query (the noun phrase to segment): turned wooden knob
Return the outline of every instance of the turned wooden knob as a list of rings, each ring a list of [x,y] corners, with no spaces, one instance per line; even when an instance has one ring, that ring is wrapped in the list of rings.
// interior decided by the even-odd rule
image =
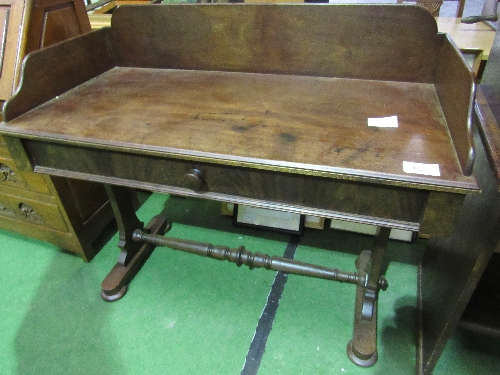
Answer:
[[[184,175],[184,187],[195,191],[200,190],[204,182],[204,178],[203,173],[198,169],[194,168]]]

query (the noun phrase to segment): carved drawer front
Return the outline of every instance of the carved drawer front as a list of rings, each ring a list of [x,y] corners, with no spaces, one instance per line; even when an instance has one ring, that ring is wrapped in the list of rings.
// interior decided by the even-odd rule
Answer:
[[[12,159],[6,158],[0,156],[0,190],[4,186],[17,189],[21,189],[38,192],[44,194],[49,194],[51,193],[42,175],[28,172],[20,172],[17,168],[15,163]]]
[[[0,218],[5,217],[51,228],[67,232],[68,228],[57,205],[38,201],[30,198],[12,195],[10,194],[0,193]]]

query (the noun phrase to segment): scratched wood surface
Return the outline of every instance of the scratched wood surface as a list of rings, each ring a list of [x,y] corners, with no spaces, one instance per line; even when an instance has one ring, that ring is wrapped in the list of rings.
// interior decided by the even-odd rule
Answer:
[[[402,161],[440,164],[442,177],[426,178],[430,183],[466,188],[474,185],[462,174],[433,85],[429,84],[392,82],[263,74],[126,68],[115,68],[9,123],[19,131],[23,129],[61,139],[83,140],[87,143],[121,146],[138,150],[154,150],[159,152],[200,156],[222,159],[292,167],[327,172],[343,171],[355,175],[370,175],[382,178],[407,180],[412,177],[402,171]],[[399,128],[374,128],[367,125],[368,117],[380,117],[398,115]]]
[[[430,189],[464,192],[479,189],[473,178],[466,177],[472,163],[469,120],[473,83],[470,71],[437,28],[433,17],[418,7],[392,6],[236,5],[192,6],[130,6],[117,9],[110,29],[103,29],[34,54],[25,61],[21,88],[3,109],[5,121],[0,128],[6,134],[84,143],[102,147],[150,153],[154,152],[266,169],[313,174],[403,186],[424,186]],[[439,164],[442,176],[436,177],[402,173],[402,161]],[[397,115],[401,124],[396,130],[367,128],[367,118]],[[442,57],[454,56],[449,67]]]
[[[247,5],[234,6],[170,7],[135,7],[118,9],[112,20],[111,39],[119,66],[271,73],[393,81],[437,83],[438,94],[463,173],[470,176],[474,157],[471,129],[473,86],[474,77],[457,48],[446,39],[444,34],[439,34],[435,20],[425,9],[417,6],[402,7],[398,5],[330,5],[308,6],[301,4],[281,6],[269,5],[251,6]]]
[[[415,6],[387,5],[271,4],[208,4],[193,6],[130,6],[117,8],[112,18],[111,37],[115,55],[120,66],[271,73],[418,82],[433,82],[441,41],[436,38],[437,28],[435,20],[425,9]]]

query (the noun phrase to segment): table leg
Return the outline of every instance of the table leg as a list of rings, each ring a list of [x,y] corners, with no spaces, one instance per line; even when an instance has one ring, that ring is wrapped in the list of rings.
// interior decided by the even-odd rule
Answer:
[[[104,300],[109,301],[115,301],[124,296],[127,291],[129,282],[133,279],[142,266],[151,254],[155,247],[153,244],[138,244],[132,240],[132,235],[135,229],[141,229],[148,233],[155,234],[162,234],[166,231],[167,225],[166,218],[162,215],[157,216],[144,228],[143,224],[137,217],[133,206],[129,188],[110,185],[105,185],[116,220],[119,233],[119,242],[118,246],[121,250],[117,263],[103,281],[101,295]]]
[[[365,286],[357,285],[355,311],[353,339],[349,343],[347,347],[347,353],[352,362],[363,367],[369,367],[376,363],[378,357],[377,346],[377,314],[378,292],[381,289],[385,290],[388,284],[382,274],[385,249],[386,249],[391,229],[390,228],[380,227],[374,241],[372,251],[363,251],[360,255],[356,262],[359,273],[366,273],[367,280]]]
[[[349,343],[347,349],[349,358],[357,365],[365,367],[372,366],[377,360],[377,311],[378,291],[387,289],[387,282],[382,274],[385,250],[388,242],[391,229],[382,226],[378,229],[371,251],[362,251],[356,262],[358,274],[351,274],[337,270],[293,261],[258,253],[250,253],[242,247],[235,249],[173,238],[167,238],[162,236],[169,228],[165,217],[161,215],[154,217],[145,228],[135,213],[128,189],[116,186],[105,185],[116,217],[119,232],[121,252],[118,261],[102,283],[102,298],[107,301],[114,301],[120,299],[126,293],[128,285],[157,246],[164,246],[200,255],[247,265],[251,268],[261,267],[304,275],[357,284],[353,339]]]

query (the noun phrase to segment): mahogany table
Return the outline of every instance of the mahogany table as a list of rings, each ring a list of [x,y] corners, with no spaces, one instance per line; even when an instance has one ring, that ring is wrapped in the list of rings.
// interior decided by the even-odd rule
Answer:
[[[25,61],[21,87],[3,108],[4,120],[0,128],[21,169],[105,183],[119,224],[121,253],[117,264],[103,282],[102,295],[107,301],[121,298],[127,286],[156,244],[232,262],[357,284],[353,340],[348,345],[348,356],[360,366],[370,366],[377,360],[376,339],[377,295],[388,284],[382,274],[383,253],[392,228],[416,231],[425,236],[449,234],[466,195],[479,194],[479,186],[471,173],[474,162],[471,120],[475,78],[455,46],[444,34],[438,33],[434,18],[421,7],[394,5],[221,5],[123,6],[114,12],[111,26],[30,55]],[[377,225],[379,229],[371,251],[362,251],[355,272],[346,272],[247,251],[169,238],[161,235],[168,227],[164,217],[156,217],[145,227],[136,217],[126,194],[130,187]]]

